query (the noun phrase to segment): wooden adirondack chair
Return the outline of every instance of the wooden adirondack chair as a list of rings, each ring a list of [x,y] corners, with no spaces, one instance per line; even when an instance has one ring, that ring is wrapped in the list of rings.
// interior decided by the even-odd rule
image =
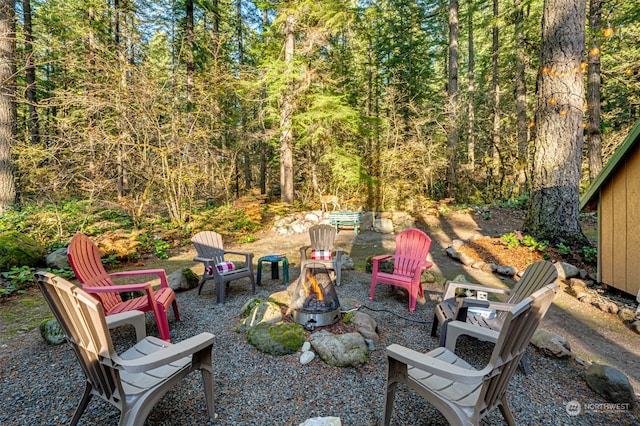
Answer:
[[[102,264],[99,249],[86,235],[78,233],[72,238],[67,250],[68,260],[77,278],[82,285],[83,289],[101,301],[105,315],[111,315],[127,311],[137,310],[145,312],[152,311],[154,315],[160,336],[163,340],[170,341],[170,335],[166,311],[171,304],[176,321],[181,320],[174,291],[168,286],[166,274],[163,269],[143,270],[107,273]],[[116,284],[111,278],[116,277],[141,276],[152,276],[157,276],[160,280],[160,289],[154,290],[149,282],[123,285]],[[144,290],[145,295],[124,301],[118,293]]]
[[[546,261],[540,261],[528,266],[520,280],[512,290],[502,289],[480,285],[449,281],[445,288],[442,302],[436,305],[431,333],[432,337],[436,337],[438,324],[442,324],[440,345],[444,346],[449,322],[453,320],[465,321],[478,326],[494,330],[500,330],[507,312],[510,308],[541,288],[555,281],[557,277],[557,270],[554,264]],[[486,301],[467,298],[456,299],[456,292],[458,288],[471,290],[476,292],[480,291],[491,294],[501,294],[509,296],[505,302]],[[475,308],[480,308],[474,312],[485,312],[495,311],[495,316],[491,318],[473,313]],[[526,374],[530,374],[526,356],[522,360],[522,366]]]
[[[255,279],[253,271],[253,253],[224,250],[222,236],[216,232],[210,231],[202,231],[192,237],[191,239],[197,251],[197,256],[192,260],[204,263],[204,273],[199,283],[198,294],[200,294],[203,286],[206,281],[213,279],[215,283],[216,287],[217,300],[220,305],[225,303],[226,290],[230,282],[242,278],[249,278],[252,288],[252,293],[255,294]],[[240,256],[244,258],[244,265],[240,268],[228,259],[230,255]],[[217,267],[223,265],[228,265],[229,263],[234,264],[233,269]]]
[[[301,276],[304,276],[305,266],[312,264],[320,264],[327,268],[335,272],[336,282],[337,287],[341,284],[341,277],[342,257],[343,253],[342,249],[334,247],[334,242],[336,235],[336,231],[333,226],[326,224],[321,224],[309,227],[310,245],[304,246],[300,248],[300,264]]]
[[[422,271],[431,267],[432,263],[426,260],[430,249],[431,239],[423,232],[417,229],[408,229],[397,234],[396,239],[396,247],[394,255],[381,255],[372,257],[372,279],[370,289],[370,295],[369,299],[373,300],[376,284],[381,283],[388,284],[405,288],[409,293],[409,311],[415,311],[418,295],[423,296],[423,292],[420,281]],[[387,259],[393,259],[393,273],[382,272],[380,269],[381,262]]]
[[[532,336],[553,300],[559,288],[558,284],[553,283],[537,291],[516,305],[512,306],[505,316],[503,326],[499,332],[465,322],[454,321],[449,324],[450,331],[447,335],[446,347],[440,347],[427,353],[421,353],[396,344],[390,345],[387,349],[388,364],[387,385],[383,417],[385,426],[390,424],[397,386],[398,382],[406,384],[440,411],[451,425],[478,425],[481,419],[497,406],[500,410],[508,425],[515,426],[516,422],[508,404],[506,393],[509,382],[513,376]],[[489,363],[482,370],[477,370],[455,353],[456,340],[461,335],[468,335],[485,340],[489,334],[496,342]]]
[[[117,323],[130,323],[143,332],[134,346],[120,355],[115,352],[109,331],[109,322],[104,315],[104,310],[99,301],[78,287],[52,274],[40,272],[36,274],[37,283],[52,311],[64,332],[68,342],[83,370],[86,380],[86,386],[70,425],[76,425],[94,394],[121,410],[120,425],[142,425],[158,400],[174,385],[192,371],[201,369],[208,417],[214,420],[212,349],[214,337],[211,333],[202,333],[176,344],[172,344],[156,338],[144,336],[144,313],[135,310],[110,316]]]

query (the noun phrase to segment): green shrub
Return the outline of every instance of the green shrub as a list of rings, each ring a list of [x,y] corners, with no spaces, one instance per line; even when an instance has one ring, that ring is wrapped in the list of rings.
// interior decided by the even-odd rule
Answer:
[[[507,247],[510,248],[514,248],[519,246],[520,242],[518,238],[513,231],[512,233],[504,234],[500,238],[507,243]]]
[[[584,259],[587,263],[596,263],[597,261],[598,250],[597,247],[585,246],[582,247],[582,252]]]
[[[571,247],[568,246],[562,243],[558,243],[556,246],[557,250],[558,250],[559,254],[565,256],[571,253]]]

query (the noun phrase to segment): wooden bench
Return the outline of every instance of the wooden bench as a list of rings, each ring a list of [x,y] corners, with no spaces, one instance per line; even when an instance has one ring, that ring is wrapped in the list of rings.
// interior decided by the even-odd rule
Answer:
[[[334,211],[329,213],[329,220],[331,225],[335,226],[336,232],[337,234],[339,230],[339,226],[353,226],[356,236],[362,223],[362,212],[340,212]]]

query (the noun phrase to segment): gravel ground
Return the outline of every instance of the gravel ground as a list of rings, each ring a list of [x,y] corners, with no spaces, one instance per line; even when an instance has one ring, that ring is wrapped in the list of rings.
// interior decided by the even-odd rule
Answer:
[[[368,301],[370,274],[347,270],[343,275],[343,285],[336,289],[340,298],[349,303],[358,302],[373,309],[391,312],[362,309],[378,322],[382,341],[363,368],[342,368],[330,367],[317,358],[308,365],[299,364],[299,354],[277,357],[262,354],[246,342],[245,336],[234,332],[240,307],[251,297],[248,285],[238,281],[230,286],[226,305],[217,305],[212,283],[206,285],[201,296],[194,290],[177,294],[182,320],[177,323],[169,313],[172,341],[180,341],[203,331],[214,332],[215,402],[219,425],[297,425],[312,417],[337,416],[344,425],[376,425],[381,423],[386,375],[385,346],[395,342],[424,352],[437,347],[437,341],[430,337],[434,302],[442,290],[435,285],[426,292],[426,302],[419,305],[414,313],[408,313],[406,296],[388,286],[378,285],[375,301]],[[0,425],[49,425],[68,424],[84,387],[82,372],[67,345],[48,347],[35,330],[22,335],[20,347],[0,356],[1,379],[0,388]],[[529,346],[528,355],[533,373],[528,377],[519,371],[510,383],[508,399],[518,423],[529,425],[623,425],[640,424],[640,410],[612,410],[602,405],[607,402],[590,390],[584,380],[585,368],[573,361],[549,359]],[[199,373],[193,373],[158,402],[146,422],[152,425],[195,425],[208,423]],[[414,425],[447,424],[439,412],[411,391],[400,385],[394,406],[392,425]],[[118,424],[119,411],[95,397],[81,418],[81,424]],[[488,359],[492,345],[462,338],[459,345],[460,354],[479,366]],[[270,294],[285,288],[280,282],[266,278],[256,296],[265,299]],[[117,347],[125,346],[133,333],[125,329],[113,334]],[[582,405],[582,411],[576,416],[567,415],[566,404],[574,399]],[[498,409],[484,419],[484,424],[504,424]],[[152,316],[147,314],[148,333],[158,335]],[[298,275],[293,269],[292,279]],[[423,322],[412,322],[401,317]]]

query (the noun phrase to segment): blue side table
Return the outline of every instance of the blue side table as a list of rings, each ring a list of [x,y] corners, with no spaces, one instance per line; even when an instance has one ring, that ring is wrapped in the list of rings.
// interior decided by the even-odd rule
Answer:
[[[263,262],[271,262],[271,278],[275,280],[279,279],[279,274],[278,263],[282,262],[283,277],[282,282],[285,286],[289,283],[289,279],[288,260],[286,256],[280,255],[265,255],[267,256],[260,257],[257,262],[257,284],[261,286],[262,270],[262,266]]]

